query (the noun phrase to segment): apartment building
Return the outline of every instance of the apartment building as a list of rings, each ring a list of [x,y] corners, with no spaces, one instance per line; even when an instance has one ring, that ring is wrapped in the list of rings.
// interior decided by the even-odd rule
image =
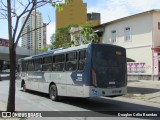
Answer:
[[[47,24],[45,23],[43,23],[43,27],[44,25],[43,30],[43,46],[44,48],[47,47]]]
[[[35,11],[33,11],[26,24],[22,33],[22,46],[23,48],[35,50],[36,48],[36,50],[44,48],[44,46],[46,46],[46,26],[45,25],[44,23],[43,25],[43,20],[42,15],[39,11],[36,11],[36,19],[35,16]],[[22,22],[23,24],[27,16],[25,16],[26,17],[23,17]],[[32,30],[36,29],[34,28],[41,28],[36,30],[34,31],[33,32]],[[44,25],[45,26],[45,27],[43,27],[42,26]],[[30,31],[31,31],[32,31],[31,33]]]

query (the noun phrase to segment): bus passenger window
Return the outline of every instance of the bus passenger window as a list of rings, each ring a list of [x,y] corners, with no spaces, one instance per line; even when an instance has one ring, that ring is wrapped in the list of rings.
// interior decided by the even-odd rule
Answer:
[[[34,71],[34,61],[32,60],[31,59],[28,63],[28,71]]]
[[[28,62],[26,61],[22,61],[22,71],[24,72],[28,70]]]
[[[53,71],[63,71],[64,67],[64,64],[65,58],[64,54],[61,54],[53,56]]]
[[[48,56],[48,57],[43,58],[43,68],[42,66],[43,71],[52,71],[52,56]]]
[[[79,53],[79,57],[78,70],[84,70],[84,69],[86,62],[86,50],[81,50]]]
[[[77,52],[70,52],[72,53],[67,53],[66,56],[66,68],[64,68],[68,71],[75,71],[77,68]]]
[[[42,59],[40,58],[36,59],[35,60],[35,71],[41,71],[42,69]]]

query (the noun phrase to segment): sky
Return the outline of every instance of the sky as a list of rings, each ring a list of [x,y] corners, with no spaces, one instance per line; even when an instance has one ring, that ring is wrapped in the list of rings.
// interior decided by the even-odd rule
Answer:
[[[121,18],[139,13],[150,10],[155,9],[160,9],[160,0],[83,0],[84,3],[87,3],[87,12],[96,12],[101,13],[101,23],[105,23],[111,21]],[[55,7],[54,9],[51,5],[47,5],[45,6],[40,8],[39,10],[42,14],[43,18],[43,22],[48,23],[50,17],[51,22],[50,23],[47,27],[47,43],[50,44],[50,38],[53,33],[55,33]],[[7,21],[5,20],[0,19],[0,38],[4,38],[8,39],[8,30]],[[20,40],[19,45],[21,45],[21,41]],[[48,17],[49,15],[49,19]]]

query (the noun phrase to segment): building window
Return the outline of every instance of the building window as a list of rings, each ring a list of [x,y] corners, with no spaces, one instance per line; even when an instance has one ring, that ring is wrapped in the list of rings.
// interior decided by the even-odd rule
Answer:
[[[116,39],[116,31],[115,30],[111,32],[111,41],[112,43],[116,43],[117,42]]]
[[[125,41],[127,41],[131,40],[131,34],[130,27],[126,27],[125,30]]]

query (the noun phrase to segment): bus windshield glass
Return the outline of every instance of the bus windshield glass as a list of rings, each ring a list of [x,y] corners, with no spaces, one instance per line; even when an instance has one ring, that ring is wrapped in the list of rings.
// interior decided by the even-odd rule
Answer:
[[[96,74],[96,78],[98,86],[99,87],[117,87],[124,86],[126,82],[125,79],[126,81],[126,53],[124,48],[116,46],[114,47],[109,45],[95,44],[94,44],[92,48],[93,50],[92,56],[93,54],[92,61],[92,70],[93,68]]]
[[[100,66],[111,67],[118,67],[123,64],[124,64],[125,60],[125,54],[124,52],[126,51],[121,51],[124,49],[113,48],[109,46],[106,47],[105,45],[102,46],[96,45],[94,51],[94,59],[96,64]]]

